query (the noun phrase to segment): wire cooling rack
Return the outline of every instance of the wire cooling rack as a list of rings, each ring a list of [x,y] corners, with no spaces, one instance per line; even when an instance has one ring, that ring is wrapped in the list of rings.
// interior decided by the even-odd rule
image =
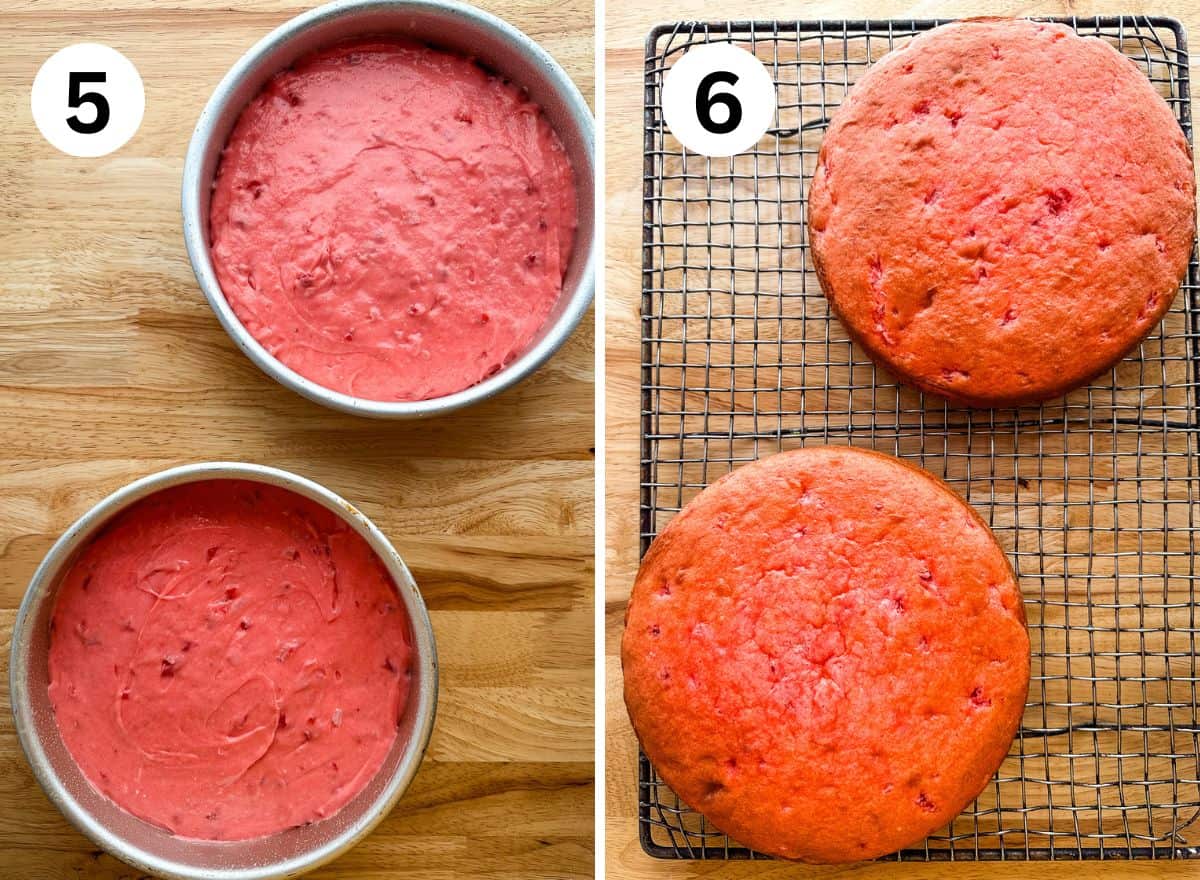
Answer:
[[[1200,310],[1196,257],[1172,309],[1156,332],[1106,378],[1057,401],[1018,410],[970,411],[900,386],[866,357],[829,313],[812,267],[806,232],[806,198],[824,128],[848,89],[874,59],[942,21],[686,23],[657,27],[648,38],[645,77],[645,127],[641,523],[642,553],[661,527],[702,488],[738,465],[781,450],[820,443],[862,446],[898,455],[945,479],[984,515],[1014,562],[1025,597],[1033,651],[1031,687],[1020,733],[992,783],[954,822],[896,859],[1200,858],[1200,723],[1196,549],[1197,455]],[[665,129],[659,104],[664,73],[691,45],[729,40],[757,54],[775,78],[778,106],[774,125],[753,151],[729,159],[711,159],[686,152]],[[1142,67],[1192,140],[1186,37],[1174,19],[1141,17],[1057,19],[1110,42]],[[670,792],[644,756],[640,759],[639,812],[642,847],[658,858],[762,858],[714,829]]]

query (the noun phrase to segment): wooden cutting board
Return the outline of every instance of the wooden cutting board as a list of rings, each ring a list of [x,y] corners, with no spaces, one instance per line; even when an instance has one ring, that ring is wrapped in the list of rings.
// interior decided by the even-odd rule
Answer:
[[[210,312],[192,276],[181,235],[179,196],[184,153],[197,116],[219,79],[242,52],[276,25],[313,4],[264,1],[234,4],[140,0],[0,2],[0,110],[0,385],[0,702],[0,879],[133,878],[133,869],[102,853],[64,820],[38,787],[20,751],[7,702],[9,633],[25,586],[47,548],[71,522],[104,495],[137,477],[174,465],[205,460],[239,460],[280,466],[322,483],[360,507],[387,534],[407,561],[429,605],[439,647],[442,689],[437,722],[427,758],[412,788],[374,834],[314,878],[428,878],[462,876],[565,878],[591,876],[593,852],[593,338],[590,317],[554,359],[518,388],[462,414],[421,423],[374,422],[325,410],[275,385],[237,351]],[[39,65],[58,48],[87,39],[112,45],[134,61],[146,85],[146,114],[137,136],[109,158],[77,160],[58,153],[43,140],[31,120],[28,91]],[[480,3],[527,32],[560,61],[589,99],[593,93],[593,14],[591,0],[494,0]]]
[[[1194,41],[1200,29],[1200,2],[1183,0],[1157,5],[1140,2],[1012,2],[1008,0],[828,0],[798,3],[793,0],[761,0],[740,6],[727,0],[678,0],[658,7],[626,0],[608,0],[604,26],[606,85],[606,317],[606,561],[606,847],[608,878],[703,878],[707,880],[776,877],[894,877],[967,880],[1076,876],[1179,878],[1200,876],[1200,866],[1194,862],[1048,863],[877,863],[821,868],[777,862],[713,862],[655,861],[643,853],[637,837],[637,744],[624,708],[619,656],[624,610],[638,565],[639,505],[640,322],[643,196],[642,144],[645,40],[653,25],[673,21],[864,19],[921,19],[995,15],[1039,15],[1158,14],[1180,18]]]

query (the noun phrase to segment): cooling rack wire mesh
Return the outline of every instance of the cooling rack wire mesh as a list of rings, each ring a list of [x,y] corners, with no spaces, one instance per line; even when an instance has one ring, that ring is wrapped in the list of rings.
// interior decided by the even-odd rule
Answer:
[[[819,444],[855,445],[898,455],[944,479],[984,516],[1011,557],[1025,596],[1032,643],[1032,682],[1020,732],[991,785],[949,826],[892,859],[992,859],[1175,858],[1200,857],[1200,732],[1196,565],[1198,313],[1196,257],[1175,304],[1159,328],[1107,377],[1058,401],[1019,410],[969,411],[899,386],[853,345],[827,308],[813,270],[806,234],[805,202],[824,128],[851,85],[875,59],[939,21],[683,23],[656,28],[648,38],[645,77],[645,137],[641,525],[642,553],[659,529],[703,487],[740,464],[786,449]],[[659,103],[664,72],[693,44],[728,40],[757,54],[775,79],[778,105],[774,125],[753,151],[726,160],[686,153],[665,129]],[[1142,17],[1057,19],[1110,42],[1145,71],[1192,139],[1185,33],[1173,19]],[[657,857],[705,859],[762,858],[714,829],[670,792],[643,755],[639,771],[639,818],[643,847]]]

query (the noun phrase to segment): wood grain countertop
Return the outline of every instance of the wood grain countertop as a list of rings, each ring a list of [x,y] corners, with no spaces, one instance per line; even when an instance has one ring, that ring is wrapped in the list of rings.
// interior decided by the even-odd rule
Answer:
[[[913,2],[902,0],[845,0],[801,3],[764,0],[750,4],[680,0],[658,5],[621,0],[608,0],[604,25],[606,85],[606,343],[606,590],[606,841],[607,875],[612,878],[682,878],[837,877],[1008,878],[1079,876],[1178,878],[1198,876],[1200,869],[1194,862],[1125,862],[881,863],[818,868],[780,862],[705,862],[657,861],[646,856],[638,843],[636,773],[637,746],[623,706],[619,651],[624,609],[638,564],[640,326],[644,43],[652,25],[677,21],[861,19],[920,19],[994,15],[1161,14],[1181,19],[1194,42],[1200,22],[1200,5],[1191,0],[1152,5],[1140,1],[1037,3],[950,0]]]
[[[63,529],[105,494],[144,474],[191,461],[239,460],[283,467],[322,483],[357,505],[381,527],[407,561],[430,607],[441,659],[441,696],[436,726],[426,759],[411,789],[374,833],[313,878],[580,878],[593,873],[593,335],[590,315],[560,353],[530,379],[496,399],[453,416],[417,423],[381,422],[330,412],[276,385],[235,348],[206,304],[192,276],[182,239],[179,200],[184,154],[197,117],[219,79],[246,49],[272,28],[315,3],[266,0],[236,4],[141,0],[0,2],[5,51],[0,63],[0,395],[0,879],[134,878],[132,869],[100,851],[67,823],[39,789],[19,748],[7,702],[8,642],[16,609],[36,565]],[[65,45],[90,39],[111,45],[134,61],[146,85],[146,112],[140,131],[122,150],[99,160],[61,155],[42,139],[31,120],[28,89],[41,62]],[[485,0],[479,3],[524,30],[560,61],[590,101],[594,90],[592,0]]]

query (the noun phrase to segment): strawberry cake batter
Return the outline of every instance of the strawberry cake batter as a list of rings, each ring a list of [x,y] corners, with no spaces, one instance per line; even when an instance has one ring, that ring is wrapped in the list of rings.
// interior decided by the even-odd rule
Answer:
[[[409,42],[375,41],[343,45],[305,57],[273,79],[243,112],[228,141],[216,176],[210,214],[211,252],[220,286],[241,323],[272,355],[295,372],[329,389],[375,401],[407,401],[434,398],[463,390],[496,373],[527,349],[558,299],[574,236],[576,199],[572,169],[557,134],[522,90],[463,57]]]
[[[329,817],[360,791],[378,769],[393,743],[409,690],[412,653],[409,624],[389,574],[363,538],[327,509],[290,491],[248,481],[210,480],[162,490],[122,512],[84,549],[63,580],[51,623],[49,695],[64,743],[91,784],[123,809],[183,837],[232,841],[260,836]]]

